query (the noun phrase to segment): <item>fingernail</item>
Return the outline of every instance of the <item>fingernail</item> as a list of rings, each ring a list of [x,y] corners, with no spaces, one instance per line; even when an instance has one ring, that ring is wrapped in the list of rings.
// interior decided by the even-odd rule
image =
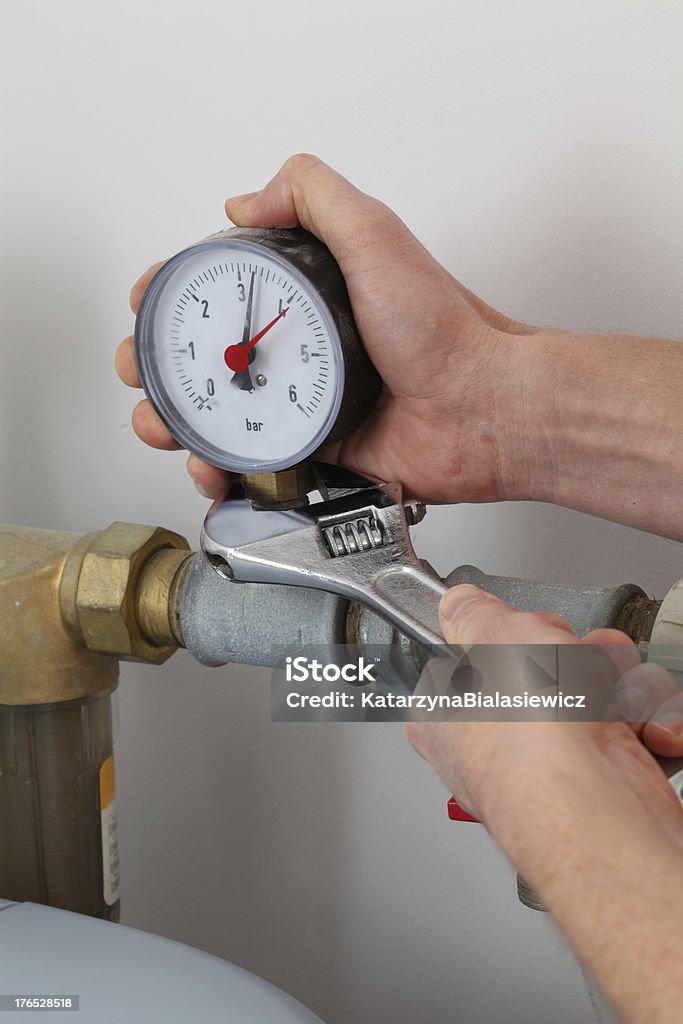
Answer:
[[[257,196],[260,193],[257,191],[231,197],[226,202],[237,203],[242,204],[248,202]]]
[[[212,499],[213,495],[204,487],[199,483],[195,481],[195,487],[199,494],[204,498],[208,499]]]
[[[478,588],[470,584],[461,584],[449,590],[440,601],[439,614],[444,621],[450,621],[461,611],[464,606],[484,596],[484,592]]]
[[[683,737],[683,714],[675,711],[667,711],[655,716],[649,722],[649,726],[655,726],[664,732],[678,739]]]
[[[614,690],[615,701],[620,713],[626,721],[640,721],[639,717],[646,706],[649,696],[646,690],[636,686],[620,686],[617,684]]]

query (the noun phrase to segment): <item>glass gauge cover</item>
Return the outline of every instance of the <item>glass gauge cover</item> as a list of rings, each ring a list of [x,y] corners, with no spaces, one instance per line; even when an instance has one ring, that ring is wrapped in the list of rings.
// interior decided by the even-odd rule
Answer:
[[[144,390],[178,442],[211,464],[243,474],[283,470],[307,458],[330,436],[339,417],[346,385],[344,326],[351,317],[328,302],[304,266],[282,255],[277,245],[261,245],[260,237],[291,236],[296,232],[227,232],[178,253],[157,272],[143,297],[136,324],[136,356]],[[363,356],[366,380],[361,390],[372,398],[355,402],[357,417],[365,414],[378,391],[375,372]],[[362,349],[359,341],[350,356],[357,370]]]

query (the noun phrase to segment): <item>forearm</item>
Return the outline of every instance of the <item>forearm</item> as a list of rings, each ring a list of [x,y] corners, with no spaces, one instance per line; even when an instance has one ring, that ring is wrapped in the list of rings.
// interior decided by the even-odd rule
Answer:
[[[516,397],[517,439],[511,431],[510,476],[513,482],[506,488],[520,496],[550,501],[683,541],[681,498],[683,491],[683,344],[655,339],[614,335],[591,335],[543,329],[519,340],[519,353],[524,362],[524,388]]]
[[[479,807],[484,821],[516,867],[540,893],[548,907],[625,1021],[631,1024],[668,1024],[679,1020],[683,998],[683,975],[680,969],[680,950],[683,945],[683,814],[660,769],[625,726],[557,725],[557,743],[544,744],[545,762],[542,769],[533,756],[519,760],[502,786],[486,786]],[[536,765],[533,771],[518,765]]]

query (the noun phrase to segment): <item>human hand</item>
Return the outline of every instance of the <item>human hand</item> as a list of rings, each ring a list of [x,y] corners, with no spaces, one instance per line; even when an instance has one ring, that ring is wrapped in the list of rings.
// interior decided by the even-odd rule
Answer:
[[[348,438],[325,447],[318,456],[375,478],[400,480],[411,494],[432,502],[481,501],[530,496],[517,464],[522,439],[516,435],[512,411],[524,405],[524,361],[520,338],[535,330],[501,315],[469,292],[431,257],[398,217],[382,203],[364,194],[314,156],[301,155],[290,158],[263,191],[228,200],[225,210],[238,226],[287,227],[299,224],[319,237],[331,249],[345,276],[357,324],[370,357],[385,382],[385,389],[372,416]],[[138,437],[154,447],[172,450],[180,448],[147,400],[141,401],[134,411],[132,422]],[[191,455],[187,466],[200,491],[208,497],[224,496],[229,486],[228,475]],[[140,388],[132,336],[122,343],[115,358],[118,374],[127,385]],[[134,285],[130,303],[135,313],[145,289],[160,264],[154,265]]]
[[[640,665],[638,651],[625,635],[613,630],[597,630],[578,641],[565,621],[554,615],[521,613],[472,586],[462,585],[447,592],[441,603],[441,624],[446,639],[453,644],[553,645],[559,662],[581,660],[579,649],[611,660],[619,677],[613,688],[626,721],[582,722],[533,721],[412,723],[407,726],[408,737],[466,807],[484,823],[516,869],[536,891],[625,1023],[676,1021],[682,991],[675,953],[681,938],[683,817],[678,797],[645,746],[662,755],[683,754],[683,703],[672,677],[657,664]],[[574,645],[576,656],[558,645]]]
[[[500,799],[510,802],[512,789],[521,792],[533,789],[533,776],[564,760],[568,765],[580,750],[583,757],[592,749],[629,766],[629,771],[644,770],[653,786],[669,788],[663,774],[644,747],[661,756],[683,756],[683,697],[670,673],[655,663],[642,664],[636,646],[619,630],[599,629],[578,640],[565,620],[551,613],[522,613],[472,585],[461,585],[450,590],[441,603],[440,618],[446,642],[459,645],[577,645],[586,656],[597,655],[594,664],[606,659],[612,664],[605,674],[613,690],[617,721],[492,721],[410,722],[405,729],[414,748],[430,763],[463,805],[482,820],[496,819]],[[500,666],[506,672],[497,679],[484,679],[485,689],[509,690],[512,675],[501,657]],[[587,689],[592,682],[601,685],[597,672],[594,680],[585,679]],[[439,669],[445,660],[436,659]]]

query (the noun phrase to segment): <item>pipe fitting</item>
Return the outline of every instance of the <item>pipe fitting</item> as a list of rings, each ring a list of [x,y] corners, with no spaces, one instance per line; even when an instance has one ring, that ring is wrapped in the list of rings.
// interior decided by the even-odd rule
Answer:
[[[22,706],[80,700],[115,688],[118,676],[117,658],[142,660],[156,664],[164,662],[183,642],[179,621],[181,589],[192,558],[186,539],[160,527],[115,523],[101,532],[84,535],[14,526],[0,526],[0,677],[0,705]]]
[[[183,586],[194,555],[185,548],[163,548],[152,555],[142,570],[136,596],[136,616],[142,633],[148,642],[157,647],[185,647],[180,621],[180,602]]]
[[[647,652],[662,603],[643,594],[634,594],[623,605],[613,625],[628,635],[638,646],[643,652]]]
[[[169,607],[169,600],[175,600],[179,579],[183,576],[191,554],[185,538],[159,527],[115,522],[103,531],[85,536],[70,552],[65,564],[60,587],[60,604],[63,617],[74,639],[89,650],[123,659],[162,664],[182,643],[177,614]]]
[[[66,560],[81,540],[76,534],[3,525],[0,529],[0,706],[17,707],[86,699],[115,688],[118,680],[118,666],[115,660],[87,650],[74,639],[65,625],[58,600],[59,588]]]
[[[679,580],[669,591],[661,603],[650,637],[648,658],[657,662],[674,674],[679,684],[683,681],[683,580]]]

